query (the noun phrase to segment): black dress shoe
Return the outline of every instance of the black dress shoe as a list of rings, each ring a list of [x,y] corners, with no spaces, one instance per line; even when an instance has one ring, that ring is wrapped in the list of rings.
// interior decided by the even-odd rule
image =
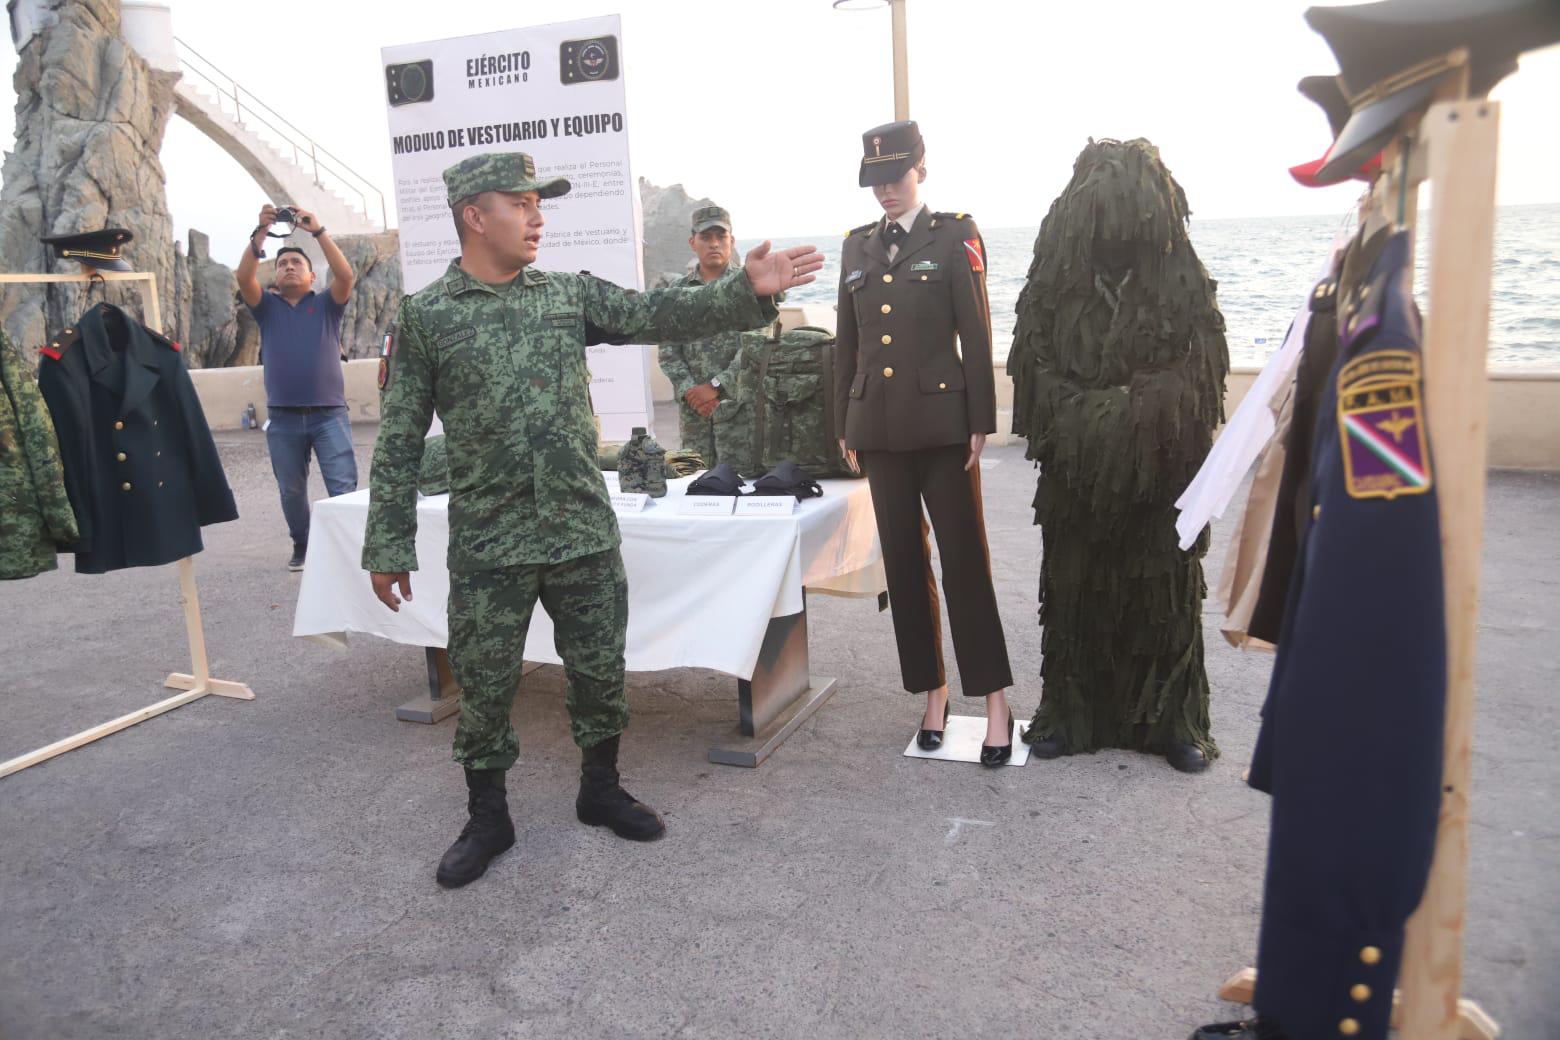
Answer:
[[[1244,1020],[1233,1022],[1229,1022],[1206,1025],[1194,1031],[1189,1040],[1289,1040],[1289,1036],[1275,1024],[1262,1022],[1258,1020]]]
[[[983,766],[995,768],[1007,764],[1011,757],[1013,720],[1010,707],[1005,706],[1009,736],[1009,741],[1006,745],[996,746],[982,744],[980,761]]]
[[[917,746],[924,751],[934,751],[942,745],[947,722],[949,715],[951,704],[946,702],[943,717],[943,729],[934,730],[918,729]]]
[[[1166,753],[1167,760],[1176,770],[1186,773],[1197,773],[1207,770],[1210,763],[1204,752],[1194,745],[1183,743],[1172,743]]]

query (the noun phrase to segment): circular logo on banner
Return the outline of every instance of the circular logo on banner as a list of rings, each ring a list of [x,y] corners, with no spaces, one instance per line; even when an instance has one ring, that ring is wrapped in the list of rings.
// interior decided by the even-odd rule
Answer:
[[[578,61],[581,74],[585,79],[598,79],[607,71],[610,65],[608,52],[602,43],[596,39],[588,42],[582,47]]]

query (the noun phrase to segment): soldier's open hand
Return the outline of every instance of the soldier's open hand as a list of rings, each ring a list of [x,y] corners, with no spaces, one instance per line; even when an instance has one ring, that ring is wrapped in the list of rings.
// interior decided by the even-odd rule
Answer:
[[[399,584],[401,595],[407,602],[413,599],[410,581],[410,573],[405,571],[391,573],[379,572],[371,572],[371,583],[376,597],[393,612],[398,612],[402,599],[395,594],[394,587]]]
[[[771,242],[766,240],[747,254],[744,269],[756,295],[761,297],[774,295],[792,287],[815,282],[815,273],[823,267],[823,256],[812,244],[771,251]]]

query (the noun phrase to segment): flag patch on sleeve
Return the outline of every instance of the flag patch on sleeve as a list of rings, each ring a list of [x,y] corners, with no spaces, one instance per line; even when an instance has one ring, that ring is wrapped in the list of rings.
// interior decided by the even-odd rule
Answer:
[[[963,245],[972,271],[984,273],[984,259],[982,243],[978,238],[971,240],[964,240]]]

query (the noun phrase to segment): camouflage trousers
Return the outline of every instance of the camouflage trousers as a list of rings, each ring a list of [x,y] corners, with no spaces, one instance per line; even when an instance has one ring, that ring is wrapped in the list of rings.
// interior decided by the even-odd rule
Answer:
[[[746,476],[752,465],[753,451],[752,409],[744,402],[729,398],[720,401],[710,419],[702,417],[685,402],[679,402],[680,447],[698,452],[709,469],[724,461]]]
[[[449,623],[449,657],[454,678],[463,687],[460,715],[453,746],[453,759],[470,769],[509,769],[518,758],[518,741],[510,716],[521,674],[523,651],[534,607],[539,598],[554,624],[556,648],[565,666],[566,700],[574,742],[583,749],[622,733],[628,721],[624,655],[628,612],[626,573],[618,547],[556,564],[518,565],[480,571],[450,572]]]

